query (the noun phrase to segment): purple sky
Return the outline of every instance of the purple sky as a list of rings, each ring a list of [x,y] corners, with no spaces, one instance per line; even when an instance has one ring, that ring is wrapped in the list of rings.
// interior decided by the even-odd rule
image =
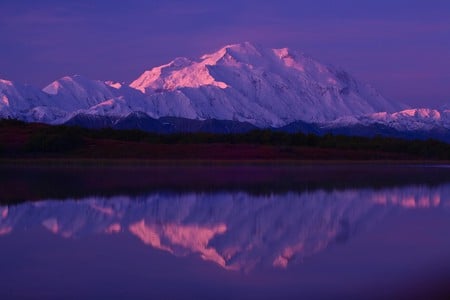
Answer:
[[[178,56],[197,57],[205,53],[214,51],[226,44],[247,41],[256,42],[268,47],[288,47],[308,53],[321,61],[342,67],[362,80],[371,83],[387,97],[416,106],[438,107],[444,104],[450,104],[450,0],[338,0],[229,0],[225,1],[203,0],[135,0],[122,1],[88,0],[65,1],[57,0],[0,0],[0,78],[33,84],[41,87],[64,75],[81,74],[92,79],[113,80],[130,82],[146,69],[165,63]]]

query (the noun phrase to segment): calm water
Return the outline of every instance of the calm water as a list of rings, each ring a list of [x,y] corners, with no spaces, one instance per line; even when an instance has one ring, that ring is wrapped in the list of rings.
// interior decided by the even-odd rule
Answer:
[[[398,298],[411,299],[446,298],[450,293],[450,171],[448,167],[395,166],[313,166],[299,167],[277,166],[217,167],[203,166],[169,167],[160,166],[144,168],[3,168],[1,190],[3,197],[0,204],[0,299],[329,299],[342,298],[367,299]]]

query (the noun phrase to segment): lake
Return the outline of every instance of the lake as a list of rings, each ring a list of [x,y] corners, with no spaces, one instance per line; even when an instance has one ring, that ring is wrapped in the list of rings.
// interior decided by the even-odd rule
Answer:
[[[450,170],[447,165],[384,165],[377,164],[254,165],[169,165],[165,164],[136,166],[1,166],[0,179],[0,299],[386,299],[446,299],[450,294]]]

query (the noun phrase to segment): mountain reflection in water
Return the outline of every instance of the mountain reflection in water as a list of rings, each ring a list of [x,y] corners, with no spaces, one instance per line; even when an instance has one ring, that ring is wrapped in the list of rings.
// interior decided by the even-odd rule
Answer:
[[[342,243],[356,235],[362,234],[379,222],[392,210],[437,209],[447,212],[450,208],[450,184],[435,186],[423,186],[419,185],[391,188],[372,189],[320,190],[258,195],[238,191],[189,193],[156,192],[143,196],[90,197],[74,200],[47,200],[0,207],[0,236],[8,235],[20,230],[41,227],[63,238],[77,239],[100,234],[132,234],[141,240],[144,245],[181,257],[194,254],[225,269],[249,272],[257,268],[286,268],[322,251],[334,243]]]

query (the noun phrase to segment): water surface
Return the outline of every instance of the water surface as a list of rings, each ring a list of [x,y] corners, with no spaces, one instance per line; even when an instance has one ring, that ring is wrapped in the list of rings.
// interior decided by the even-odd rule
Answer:
[[[351,166],[268,167],[264,166],[230,167],[159,167],[155,168],[103,170],[95,169],[22,169],[12,168],[1,174],[9,184],[2,187],[6,192],[10,188],[23,191],[6,193],[0,208],[0,299],[151,299],[277,299],[392,298],[419,299],[447,297],[450,278],[450,181],[448,168],[412,166]],[[51,182],[56,180],[61,184],[52,190]]]

